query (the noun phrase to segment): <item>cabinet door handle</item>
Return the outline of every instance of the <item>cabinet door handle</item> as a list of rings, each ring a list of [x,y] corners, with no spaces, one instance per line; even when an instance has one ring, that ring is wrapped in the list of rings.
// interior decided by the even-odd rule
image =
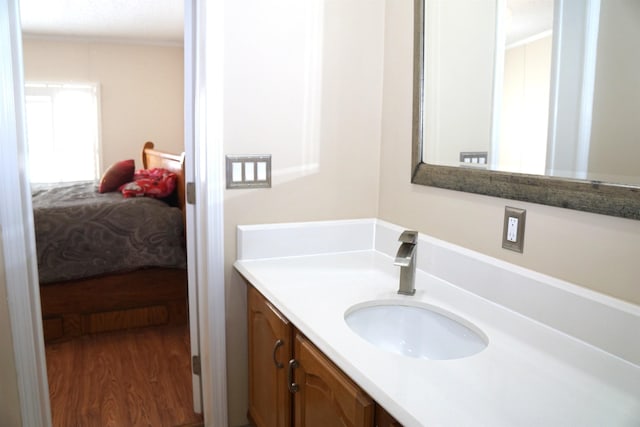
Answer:
[[[275,344],[272,353],[272,358],[275,366],[279,369],[283,368],[283,364],[277,360],[276,355],[278,348],[282,346],[284,344],[283,340],[279,339],[275,341]]]
[[[298,384],[293,381],[293,373],[294,369],[298,367],[298,363],[295,359],[291,359],[289,362],[288,369],[288,388],[291,393],[295,393],[297,392],[299,388]]]

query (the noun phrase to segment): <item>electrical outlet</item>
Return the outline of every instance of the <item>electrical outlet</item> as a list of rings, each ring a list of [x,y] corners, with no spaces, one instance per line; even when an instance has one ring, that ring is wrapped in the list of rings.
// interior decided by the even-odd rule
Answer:
[[[508,218],[507,231],[507,241],[514,243],[518,242],[517,241],[518,222],[518,218],[509,216]]]
[[[523,251],[526,210],[506,206],[505,209],[503,231],[502,247],[511,250],[522,253]]]

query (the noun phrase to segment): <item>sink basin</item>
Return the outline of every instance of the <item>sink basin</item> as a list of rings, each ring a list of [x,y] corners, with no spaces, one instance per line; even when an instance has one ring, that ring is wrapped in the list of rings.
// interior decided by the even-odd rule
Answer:
[[[352,330],[361,337],[378,348],[394,353],[410,357],[434,360],[456,359],[471,356],[483,350],[487,345],[487,339],[481,331],[468,322],[452,314],[432,306],[420,305],[401,305],[393,302],[381,304],[377,303],[361,304],[350,308],[345,315],[345,321]]]

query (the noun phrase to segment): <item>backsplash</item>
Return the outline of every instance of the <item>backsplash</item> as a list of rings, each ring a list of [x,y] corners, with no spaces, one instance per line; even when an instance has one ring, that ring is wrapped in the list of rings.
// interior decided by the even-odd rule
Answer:
[[[640,307],[531,270],[527,269],[421,234],[419,239],[417,267],[419,271],[417,280],[424,280],[423,274],[432,275],[520,314],[595,346],[635,364],[640,365]],[[389,257],[390,271],[398,275],[398,270],[393,270],[392,260],[398,247],[398,237],[405,228],[377,219],[354,220],[242,226],[238,227],[238,259],[249,259],[315,255],[326,253],[374,250]]]

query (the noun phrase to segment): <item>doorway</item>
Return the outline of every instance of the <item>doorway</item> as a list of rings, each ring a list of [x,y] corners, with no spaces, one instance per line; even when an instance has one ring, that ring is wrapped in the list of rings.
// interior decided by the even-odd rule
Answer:
[[[78,40],[63,40],[59,39],[52,43],[48,44],[44,42],[45,38],[40,38],[37,43],[27,39],[23,40],[23,57],[27,66],[25,68],[25,75],[29,78],[32,68],[28,67],[34,62],[28,55],[34,50],[48,51],[49,59],[47,66],[43,68],[50,72],[53,70],[54,74],[62,68],[62,72],[56,76],[60,79],[72,80],[83,79],[81,77],[65,74],[68,71],[61,67],[56,68],[52,63],[52,56],[54,60],[57,55],[61,61],[65,63],[64,66],[67,67],[74,61],[64,59],[69,59],[65,55],[72,51],[71,56],[72,56],[79,51],[83,54],[87,55],[81,59],[80,62],[86,65],[83,71],[103,65],[116,58],[120,55],[129,56],[129,62],[135,62],[137,56],[144,57],[137,63],[132,65],[133,68],[148,65],[144,63],[152,62],[156,57],[164,57],[173,55],[174,47],[164,48],[160,45],[152,43],[147,44],[143,43],[137,43],[129,44],[123,39],[117,40],[114,44],[110,39],[106,39],[103,41],[99,39],[91,40],[87,42],[80,42],[80,47],[78,50],[78,45],[73,44]],[[109,332],[109,337],[101,336],[97,335],[91,338],[92,343],[90,344],[84,341],[82,345],[75,343],[58,343],[54,344],[55,348],[51,351],[51,347],[47,344],[47,359],[52,359],[49,354],[54,354],[58,355],[62,354],[63,348],[67,348],[63,352],[68,353],[75,354],[75,356],[71,356],[68,355],[56,358],[54,363],[49,363],[49,379],[50,383],[56,382],[52,386],[58,391],[63,390],[65,387],[64,383],[60,384],[60,376],[56,374],[65,371],[63,368],[64,363],[69,364],[69,362],[62,363],[59,361],[67,359],[68,361],[70,356],[71,360],[80,359],[87,359],[83,354],[86,352],[94,351],[83,349],[86,347],[94,347],[101,344],[94,341],[100,341],[104,338],[112,338],[109,345],[106,347],[114,347],[114,342],[126,342],[126,339],[140,331],[135,331],[130,334],[123,332]],[[128,100],[124,102],[120,101],[114,101],[116,90],[112,90],[118,87],[118,83],[122,86],[128,86],[129,92],[133,89],[139,88],[141,85],[139,80],[135,83],[133,83],[111,79],[108,84],[105,84],[103,94],[105,98],[109,98],[109,102],[119,103],[123,106],[140,98],[142,99],[149,98],[149,94],[137,96],[135,93],[130,93]],[[157,102],[157,94],[163,89],[171,90],[175,91],[175,88],[166,88],[163,82],[159,77],[158,74],[170,68],[161,64],[160,66],[148,73],[147,79],[154,79],[156,100]],[[181,130],[171,138],[170,137],[171,132],[166,130],[159,130],[160,125],[156,124],[157,125],[151,128],[160,135],[165,136],[169,139],[173,139],[180,141],[183,141],[183,136],[185,132]],[[106,159],[109,155],[109,151],[113,152],[114,151],[111,146],[107,147],[104,146],[107,138],[103,138],[103,143],[102,152],[104,160],[103,161],[103,166],[110,164],[113,159]],[[201,411],[199,383],[199,379],[194,378],[193,383],[194,390],[197,395],[194,403],[197,410]],[[163,333],[160,338],[153,336],[151,341],[160,339],[170,347],[172,346],[171,341],[175,342],[177,337],[173,337],[169,334]],[[197,338],[197,320],[191,323],[191,328],[189,328],[189,323],[186,323],[187,333],[187,340],[189,334],[188,330],[193,328],[194,323],[195,325],[195,330],[193,334],[196,338],[190,340],[195,342],[196,349],[195,354],[199,356],[199,351],[197,351],[197,346],[199,341]],[[159,115],[171,116],[175,122],[181,122],[184,114],[181,108],[178,114],[166,114],[166,111],[161,111],[157,114]],[[190,363],[191,359],[187,342],[187,348],[183,358],[186,362],[190,370]],[[126,67],[121,66],[114,73],[120,72],[124,75],[130,76],[131,73],[126,73]],[[113,133],[113,126],[109,126],[109,130],[103,121],[103,131]],[[78,378],[81,375],[77,375],[77,368],[83,364],[70,362],[74,365],[74,372]],[[185,60],[182,59],[177,69],[183,72]],[[142,341],[149,342],[148,337],[137,336],[137,341]],[[109,355],[105,356],[104,349],[99,351],[103,356],[99,356],[104,360],[110,358]],[[140,147],[137,146],[133,148],[136,155],[135,157],[139,157]],[[124,353],[127,351],[122,350],[122,346],[118,344],[116,352],[120,353]],[[186,103],[184,102],[170,102],[166,104],[176,104],[180,106]],[[145,355],[130,356],[131,359],[141,358]],[[178,86],[186,87],[183,81],[178,82]],[[126,155],[122,155],[122,157],[134,157],[134,155],[127,153]],[[154,2],[154,8],[162,7],[157,2]],[[184,142],[180,150],[173,150],[176,151],[185,151]],[[112,21],[110,27],[118,28],[120,26],[114,25]],[[106,112],[103,108],[103,120],[106,116]],[[123,127],[131,126],[131,123],[125,123]],[[178,344],[183,337],[178,336],[177,340]],[[48,23],[49,26],[54,21],[53,17]],[[52,404],[55,396],[52,389]],[[191,380],[189,377],[186,382],[191,385]],[[54,420],[56,408],[54,404],[53,406],[54,414]],[[108,369],[117,370],[111,366],[108,366]],[[158,144],[158,148],[162,148],[162,144]],[[67,383],[67,388],[73,389],[78,387],[68,387]],[[57,35],[62,37],[65,36],[61,33]],[[39,77],[43,74],[34,73]],[[137,117],[135,121],[143,121],[138,118]],[[106,93],[107,88],[109,88],[110,92]],[[119,92],[128,92],[124,89]],[[52,45],[56,47],[56,49],[52,49]],[[128,51],[124,54],[120,51]],[[160,108],[156,108],[156,110],[163,110]],[[44,8],[44,4],[39,5]],[[39,46],[34,47],[33,45],[38,45],[39,42]],[[191,306],[195,306],[197,304],[191,304]],[[45,333],[47,329],[45,324]],[[48,80],[51,78],[44,77]],[[183,54],[181,58],[185,58]],[[91,78],[94,76],[89,76],[87,77]],[[140,159],[136,159],[136,163]],[[138,167],[142,168],[142,164]],[[154,352],[160,354],[162,352]],[[146,344],[147,348],[150,345]],[[86,74],[92,74],[91,72]],[[129,347],[135,347],[130,345]],[[51,375],[54,370],[53,374],[54,376]],[[167,121],[172,121],[171,119]]]
[[[192,406],[190,401],[166,402],[156,405],[144,405],[145,386],[151,377],[159,383],[170,382],[191,388],[188,321],[177,324],[172,306],[155,305],[94,313],[75,317],[47,318],[44,325],[45,339],[56,326],[66,331],[71,323],[77,323],[82,334],[87,329],[92,333],[98,324],[106,320],[109,325],[99,333],[63,341],[55,340],[45,345],[46,350],[54,425],[61,419],[63,424],[74,423],[73,413],[88,414],[89,418],[76,418],[83,424],[90,424],[93,411],[110,418],[129,413],[132,418],[115,422],[122,424],[135,424],[135,419],[145,420],[140,415],[149,416],[148,420],[158,420],[151,416],[154,408]],[[114,43],[111,37],[64,38],[36,36],[23,40],[23,48],[26,80],[75,82],[93,78],[102,83],[102,146],[100,151],[103,167],[113,163],[116,158],[136,158],[137,169],[144,167],[139,162],[140,147],[115,146],[119,135],[122,141],[134,141],[137,132],[143,134],[149,132],[157,134],[143,139],[155,139],[158,149],[164,148],[177,153],[184,151],[183,130],[172,122],[180,123],[184,114],[181,107],[185,103],[162,95],[185,85],[174,77],[184,70],[182,48],[174,46],[120,38]],[[91,397],[93,407],[64,391],[104,389],[103,394]],[[55,286],[45,283],[47,292],[41,295],[42,304],[48,303],[51,288],[69,289],[54,280]],[[118,398],[128,395],[130,400],[135,396],[138,413],[121,409],[131,403]],[[149,327],[143,329],[120,330],[112,326],[122,322],[126,328],[132,325]],[[151,89],[159,106],[144,106]],[[108,384],[122,384],[129,392],[123,393],[109,389]],[[146,364],[131,372],[125,369],[138,360],[145,360]],[[173,370],[167,368],[167,360],[157,355],[174,355]],[[159,403],[171,390],[160,396],[156,393],[161,387],[151,387],[155,390],[154,403]],[[145,376],[136,375],[149,365],[155,365],[154,371]],[[65,31],[49,26],[48,31],[63,37]],[[171,419],[174,424],[190,422],[195,418]],[[169,140],[182,141],[179,147],[166,147]],[[113,299],[126,299],[114,286]],[[120,28],[119,24],[109,19],[108,28]],[[172,326],[149,326],[166,320]],[[167,105],[180,105],[179,111],[172,111]],[[180,373],[179,377],[168,379],[163,376]],[[152,123],[157,116],[170,118]],[[162,348],[154,350],[154,342],[161,343]],[[64,25],[73,28],[74,22],[65,21]],[[24,16],[25,22],[33,22],[29,16]],[[98,382],[107,378],[107,385]],[[176,64],[176,54],[179,50],[180,55]],[[132,283],[140,280],[126,278]],[[46,25],[52,25],[53,17]],[[82,31],[75,29],[76,36]],[[122,307],[130,302],[123,301]]]
[[[221,153],[222,127],[207,130],[207,124],[221,122],[223,77],[220,64],[210,65],[205,57],[222,59],[223,12],[222,1],[208,2],[186,0],[185,5],[189,36],[185,41],[187,99],[186,125],[187,157],[187,179],[194,183],[194,194],[199,204],[187,206],[187,219],[198,226],[198,238],[188,239],[189,252],[199,261],[192,283],[199,293],[197,323],[203,326],[199,333],[202,357],[203,411],[208,425],[227,426],[225,336],[223,221],[223,182],[219,167],[223,158]],[[50,425],[50,414],[39,306],[37,272],[32,254],[35,254],[30,197],[28,193],[28,180],[24,172],[25,137],[24,132],[21,33],[17,0],[3,0],[0,4],[3,10],[0,16],[0,47],[5,58],[12,58],[1,63],[3,80],[0,122],[6,137],[1,149],[2,184],[18,191],[2,191],[0,209],[0,223],[3,246],[13,248],[4,257],[5,274],[0,284],[8,290],[9,316],[13,340],[4,353],[14,355],[17,389],[11,388],[8,393],[19,397],[19,408],[10,408],[27,425]],[[206,146],[204,141],[212,141],[217,150]],[[205,105],[200,96],[208,96],[211,101]],[[213,28],[205,34],[205,24]]]

